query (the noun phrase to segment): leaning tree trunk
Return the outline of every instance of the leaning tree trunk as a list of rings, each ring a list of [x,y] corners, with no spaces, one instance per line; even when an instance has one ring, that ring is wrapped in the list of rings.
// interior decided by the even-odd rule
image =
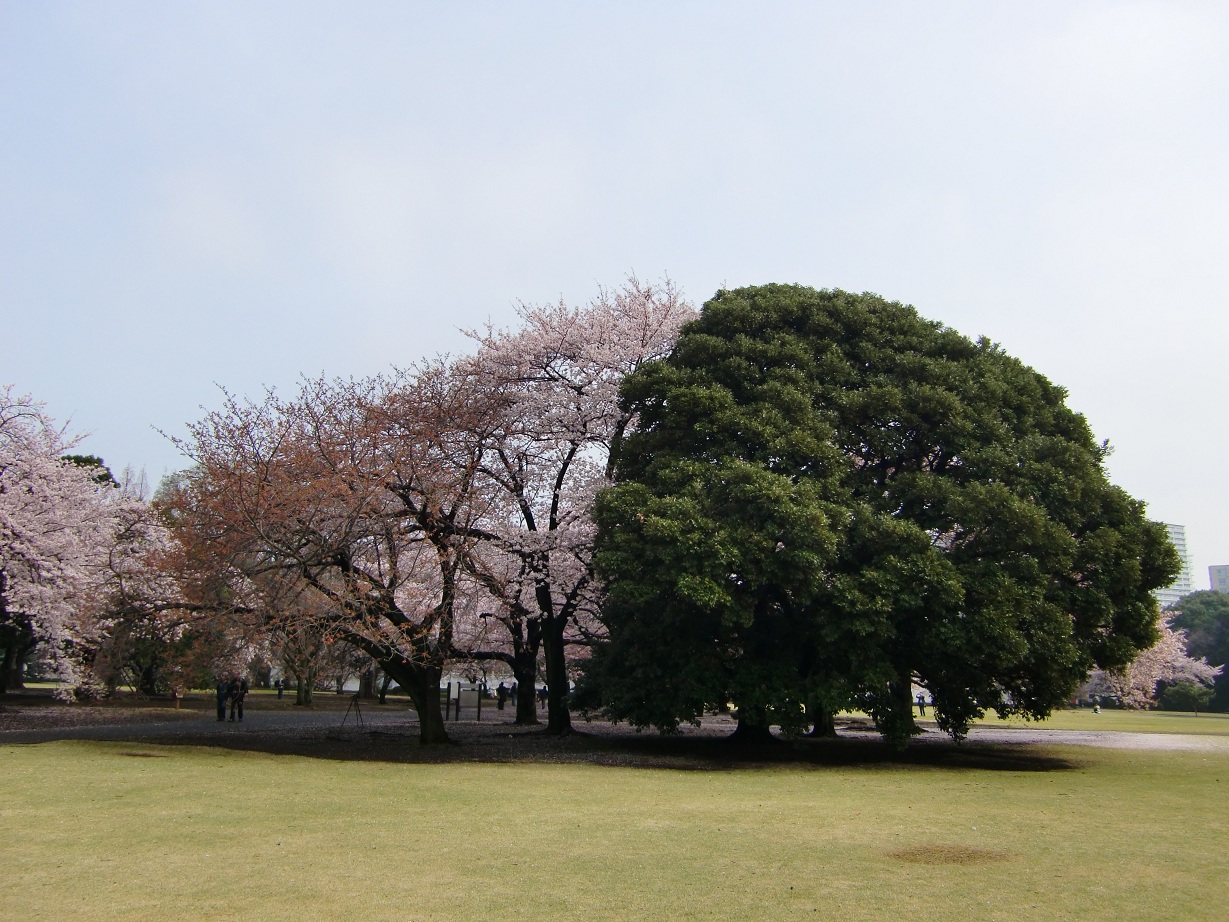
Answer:
[[[567,621],[565,617],[553,616],[544,620],[543,631],[543,646],[546,664],[548,695],[548,718],[547,733],[553,735],[567,735],[572,729],[569,706],[569,683],[566,670],[565,647],[564,635]]]
[[[440,683],[443,668],[437,665],[422,665],[399,659],[381,661],[380,666],[396,680],[399,685],[409,694],[419,720],[420,728],[420,743],[425,744],[451,743],[447,734],[443,717]]]

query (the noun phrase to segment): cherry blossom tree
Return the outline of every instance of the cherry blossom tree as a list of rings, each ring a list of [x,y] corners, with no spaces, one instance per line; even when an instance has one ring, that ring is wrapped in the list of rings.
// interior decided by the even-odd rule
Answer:
[[[475,576],[502,605],[498,617],[513,644],[513,668],[536,657],[539,642],[545,657],[549,702],[548,730],[556,734],[570,731],[566,650],[596,626],[598,591],[591,565],[594,528],[591,512],[595,493],[608,483],[611,449],[634,424],[634,415],[619,399],[620,382],[643,363],[667,355],[682,324],[696,314],[669,279],[655,286],[632,277],[619,289],[601,292],[589,305],[520,306],[518,329],[471,332],[480,349],[457,363],[458,373],[486,381],[497,397],[503,422],[488,433],[481,470],[492,501],[483,533],[471,556]]]
[[[1181,682],[1193,682],[1210,687],[1224,667],[1213,667],[1203,658],[1196,659],[1187,655],[1185,631],[1173,629],[1172,620],[1178,612],[1163,612],[1158,623],[1160,637],[1156,644],[1140,653],[1124,671],[1100,673],[1093,679],[1094,687],[1104,689],[1104,693],[1116,696],[1124,707],[1136,709],[1152,707],[1156,704],[1158,687],[1163,683],[1169,685]]]
[[[26,396],[15,395],[11,386],[0,390],[0,621],[13,639],[6,643],[6,658],[20,652],[20,643],[42,643],[56,667],[64,696],[93,684],[87,664],[104,630],[98,616],[110,569],[124,554],[121,536],[128,522],[142,515],[140,498],[97,477],[98,470],[64,458],[81,439],[69,435],[47,415],[43,405]]]
[[[461,387],[438,361],[396,375],[357,381],[306,381],[295,399],[286,401],[270,393],[260,404],[228,398],[225,407],[194,425],[182,448],[197,464],[181,538],[212,558],[214,571],[238,573],[237,592],[256,592],[246,606],[285,616],[295,609],[279,605],[277,586],[310,589],[315,601],[305,610],[325,631],[325,642],[344,641],[366,652],[410,694],[419,717],[422,742],[446,742],[439,692],[441,672],[453,654],[454,614],[464,575],[462,560],[482,514],[473,488],[480,456],[483,405],[476,381]]]
[[[114,541],[109,546],[92,604],[100,635],[91,660],[92,674],[110,691],[122,682],[145,695],[166,694],[187,686],[207,684],[201,672],[208,672],[205,638],[215,633],[210,626],[201,631],[189,607],[181,604],[181,586],[171,565],[174,549],[169,533],[155,508],[144,500],[144,486],[126,471],[118,488],[132,499],[116,512]]]

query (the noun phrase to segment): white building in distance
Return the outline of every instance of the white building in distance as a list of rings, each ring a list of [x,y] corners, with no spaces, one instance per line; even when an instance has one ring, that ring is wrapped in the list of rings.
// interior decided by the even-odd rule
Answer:
[[[1169,539],[1176,549],[1181,561],[1181,570],[1175,581],[1163,588],[1152,592],[1163,609],[1195,590],[1192,569],[1186,539],[1184,526],[1167,523],[1162,523],[1167,531]]]

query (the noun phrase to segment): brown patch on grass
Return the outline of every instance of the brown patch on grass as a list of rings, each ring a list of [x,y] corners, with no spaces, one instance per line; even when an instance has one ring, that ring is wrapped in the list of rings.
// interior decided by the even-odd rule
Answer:
[[[958,845],[918,845],[888,853],[889,857],[913,863],[936,865],[982,865],[1011,860],[1013,856],[1007,852],[991,849]]]

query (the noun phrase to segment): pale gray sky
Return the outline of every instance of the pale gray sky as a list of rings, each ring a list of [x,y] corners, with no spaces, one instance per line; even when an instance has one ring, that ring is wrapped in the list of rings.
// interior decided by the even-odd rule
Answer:
[[[467,345],[458,328],[512,322],[515,301],[588,300],[600,285],[669,273],[697,304],[721,287],[774,281],[872,291],[907,303],[973,337],[984,333],[1070,390],[1070,401],[1115,448],[1110,474],[1161,519],[1187,525],[1198,588],[1207,588],[1207,564],[1229,562],[1226,491],[1229,312],[1229,5],[1220,2],[808,3],[127,3],[0,0],[0,380],[44,400],[53,414],[93,433],[85,446],[115,467],[144,466],[154,481],[183,462],[153,427],[175,433],[221,401],[215,382],[243,396],[293,387],[300,374],[363,375]]]

